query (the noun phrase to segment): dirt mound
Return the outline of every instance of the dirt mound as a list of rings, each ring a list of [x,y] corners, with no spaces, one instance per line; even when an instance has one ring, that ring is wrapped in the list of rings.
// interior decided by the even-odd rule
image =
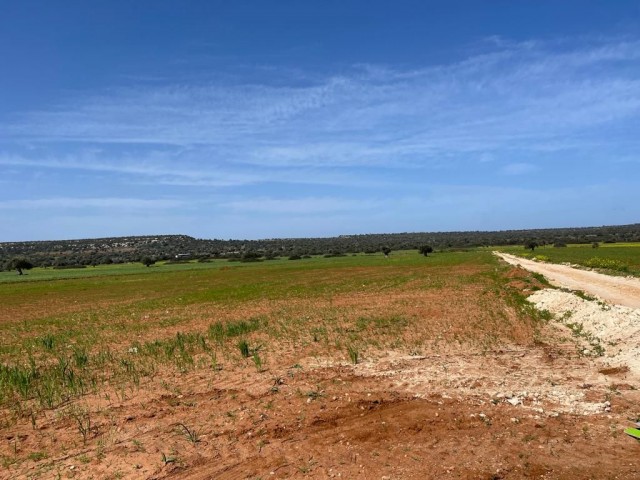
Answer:
[[[582,298],[572,293],[553,289],[545,289],[536,292],[529,297],[529,301],[535,304],[537,308],[547,310],[556,315],[561,321],[570,326],[575,333],[588,339],[593,346],[599,346],[598,351],[603,354],[603,360],[614,366],[627,366],[633,374],[640,375],[640,310],[617,305],[609,305],[601,301]],[[585,354],[592,354],[593,348],[586,347]]]

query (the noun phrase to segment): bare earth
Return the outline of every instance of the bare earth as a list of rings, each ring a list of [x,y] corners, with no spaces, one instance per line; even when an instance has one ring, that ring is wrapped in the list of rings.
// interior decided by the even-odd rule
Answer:
[[[496,255],[512,265],[519,265],[530,271],[542,274],[554,285],[575,290],[580,290],[597,296],[610,303],[633,308],[640,308],[640,279],[610,276],[591,271],[577,269],[570,266],[538,262],[503,253],[496,252]]]
[[[640,417],[640,377],[637,346],[632,342],[640,333],[628,334],[640,323],[639,310],[586,300],[568,292],[547,289],[535,291],[528,299],[538,307],[552,311],[556,320],[542,326],[535,343],[507,345],[484,350],[448,342],[412,353],[390,348],[370,349],[356,366],[333,356],[318,355],[298,356],[298,345],[280,349],[267,358],[267,367],[258,371],[249,358],[240,361],[221,356],[217,369],[203,369],[180,373],[162,370],[136,388],[87,396],[81,400],[91,414],[91,428],[84,442],[73,419],[54,411],[22,419],[2,431],[0,479],[213,479],[281,479],[285,478],[395,480],[400,479],[517,480],[640,479],[640,443],[622,432]],[[426,321],[417,326],[441,331],[473,322],[488,306],[464,303],[465,291],[450,292],[442,298],[428,295],[428,290],[393,297],[375,296],[360,299],[367,308],[385,311],[385,302],[400,301],[413,306]],[[331,300],[343,310],[359,299],[352,295]],[[580,323],[590,336],[575,336],[568,323]],[[529,273],[516,267],[509,276],[516,283]],[[31,458],[13,465],[6,459],[29,454]],[[573,287],[590,292],[589,285],[576,282]],[[568,272],[568,276],[592,272]],[[477,294],[468,295],[476,303]]]

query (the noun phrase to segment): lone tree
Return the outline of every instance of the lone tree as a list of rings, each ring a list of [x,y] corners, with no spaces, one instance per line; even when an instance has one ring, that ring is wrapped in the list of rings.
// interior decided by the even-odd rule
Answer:
[[[419,247],[419,253],[423,254],[426,258],[428,255],[428,254],[433,252],[433,247],[432,247],[429,245],[423,245]]]
[[[9,261],[7,265],[7,270],[11,270],[15,269],[19,275],[23,275],[23,270],[28,270],[32,269],[34,265],[25,258],[20,258],[16,257]]]
[[[391,249],[388,247],[386,246],[382,248],[382,253],[383,253],[385,257],[388,257],[391,252]]]
[[[525,244],[525,248],[527,249],[531,249],[529,250],[534,251],[535,248],[538,247],[538,243],[534,241],[529,241]]]
[[[153,258],[146,256],[141,259],[141,263],[147,267],[148,267],[156,263],[156,262]]]

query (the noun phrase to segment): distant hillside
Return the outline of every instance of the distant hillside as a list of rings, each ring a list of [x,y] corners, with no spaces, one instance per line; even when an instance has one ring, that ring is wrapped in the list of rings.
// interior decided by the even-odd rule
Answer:
[[[378,252],[385,246],[392,250],[415,249],[424,244],[428,244],[439,250],[494,245],[518,245],[533,240],[542,245],[547,244],[640,241],[640,223],[632,225],[524,230],[416,233],[349,235],[327,238],[306,238],[247,240],[213,240],[197,239],[184,235],[139,236],[92,239],[0,243],[0,266],[5,265],[13,257],[25,257],[36,266],[66,267],[80,265],[91,265],[137,261],[146,256],[159,260],[172,260],[221,258],[249,260],[282,256],[331,254],[335,255],[364,252],[369,253]]]

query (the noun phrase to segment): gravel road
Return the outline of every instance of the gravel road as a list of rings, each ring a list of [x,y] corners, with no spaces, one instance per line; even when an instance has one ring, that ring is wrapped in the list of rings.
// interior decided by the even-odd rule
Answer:
[[[548,279],[550,283],[556,286],[568,288],[572,290],[580,290],[599,297],[611,304],[621,305],[636,309],[640,307],[640,279],[612,276],[591,271],[583,270],[563,265],[538,262],[499,252],[493,252],[498,256],[512,265],[518,265],[530,271],[542,274]]]

